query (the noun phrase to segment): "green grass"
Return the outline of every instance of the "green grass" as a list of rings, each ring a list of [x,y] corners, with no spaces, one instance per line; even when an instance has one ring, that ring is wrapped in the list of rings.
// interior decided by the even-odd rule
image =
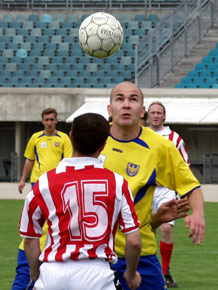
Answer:
[[[200,245],[192,245],[188,235],[190,231],[184,227],[184,220],[178,220],[175,222],[174,231],[175,244],[171,262],[171,272],[178,285],[180,290],[217,290],[218,288],[218,220],[217,215],[218,203],[210,203],[205,203],[206,225],[206,230],[204,243]],[[159,232],[157,235],[158,244],[159,246]]]
[[[1,263],[0,278],[1,283],[0,286],[0,290],[7,290],[11,289],[12,282],[15,276],[15,270],[17,262],[17,257],[18,247],[21,240],[18,229],[20,215],[24,200],[0,200],[0,259]]]
[[[217,215],[218,203],[209,203],[205,203],[206,223],[206,231],[205,240],[202,245],[192,245],[190,240],[188,237],[188,231],[184,226],[184,220],[177,220],[174,229],[175,244],[171,264],[171,271],[178,285],[180,290],[218,290],[218,220]],[[18,227],[20,214],[23,204],[23,200],[0,200],[0,259],[1,263],[0,274],[0,290],[10,290],[15,275],[15,271],[18,246],[21,239],[19,236]],[[157,233],[157,240],[159,240],[159,233]]]

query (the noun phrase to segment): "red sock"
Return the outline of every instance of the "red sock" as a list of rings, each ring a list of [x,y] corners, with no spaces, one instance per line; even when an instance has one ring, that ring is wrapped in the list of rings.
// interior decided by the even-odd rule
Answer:
[[[160,251],[162,262],[162,270],[164,275],[168,274],[167,273],[167,271],[170,265],[171,256],[173,251],[174,243],[170,244],[166,243],[162,241],[160,241]]]

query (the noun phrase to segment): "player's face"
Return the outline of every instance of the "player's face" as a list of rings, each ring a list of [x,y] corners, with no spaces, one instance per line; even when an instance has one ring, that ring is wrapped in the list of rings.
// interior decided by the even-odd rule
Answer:
[[[150,126],[154,128],[158,128],[162,127],[163,123],[164,123],[165,117],[164,111],[162,107],[163,106],[157,105],[159,104],[154,104],[149,108],[149,112],[148,113]]]
[[[56,118],[54,113],[50,114],[48,114],[43,116],[42,121],[43,126],[44,124],[45,133],[50,134],[54,134],[56,129],[56,125],[58,121],[57,118]]]
[[[145,110],[144,106],[143,105],[143,97],[141,93],[137,87],[134,84],[126,82],[115,87],[112,92],[111,101],[109,107],[108,105],[108,110],[109,116],[111,116],[113,120],[113,123],[118,125],[121,126],[132,126],[138,124],[139,124],[139,119],[143,117]]]

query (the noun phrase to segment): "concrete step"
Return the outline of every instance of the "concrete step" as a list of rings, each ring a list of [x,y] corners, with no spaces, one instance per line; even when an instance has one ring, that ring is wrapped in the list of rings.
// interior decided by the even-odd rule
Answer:
[[[172,88],[181,81],[182,77],[183,77],[187,76],[189,71],[194,69],[196,64],[201,62],[203,57],[208,55],[210,50],[215,48],[218,41],[218,25],[216,24],[213,28],[209,30],[200,43],[199,43],[190,51],[188,55],[175,65],[174,68],[173,72],[170,72],[166,74],[164,78],[160,81],[160,86],[158,87],[163,87]]]

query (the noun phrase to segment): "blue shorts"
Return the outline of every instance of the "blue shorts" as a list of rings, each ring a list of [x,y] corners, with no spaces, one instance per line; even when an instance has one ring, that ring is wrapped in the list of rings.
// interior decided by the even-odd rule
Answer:
[[[142,281],[140,287],[136,289],[139,290],[165,290],[168,288],[166,287],[164,279],[161,266],[158,259],[156,255],[150,255],[146,256],[142,256],[140,257],[140,261],[137,269],[140,274],[142,278]],[[123,288],[123,290],[130,290],[130,289],[127,285],[124,278],[123,279],[123,275],[126,269],[126,263],[125,258],[119,258],[117,263],[111,265],[111,268],[117,272],[119,279],[120,282]]]
[[[32,290],[34,285],[34,281],[30,279],[30,273],[29,264],[25,253],[24,250],[19,249],[18,252],[17,265],[16,270],[16,274],[11,290]]]

